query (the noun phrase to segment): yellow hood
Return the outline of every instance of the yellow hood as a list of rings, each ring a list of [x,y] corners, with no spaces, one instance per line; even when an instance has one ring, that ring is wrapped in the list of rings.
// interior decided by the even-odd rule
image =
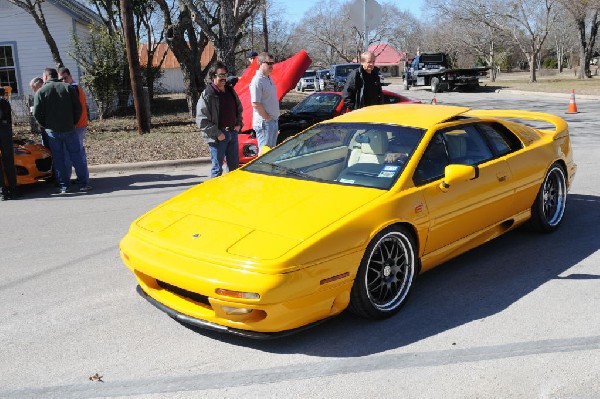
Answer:
[[[213,257],[227,257],[232,255],[257,260],[276,259],[324,228],[365,204],[382,195],[385,191],[377,189],[354,187],[263,175],[240,170],[222,177],[208,181],[189,190],[139,219],[137,223],[138,227],[154,232],[161,245],[165,245],[194,256],[204,254]]]

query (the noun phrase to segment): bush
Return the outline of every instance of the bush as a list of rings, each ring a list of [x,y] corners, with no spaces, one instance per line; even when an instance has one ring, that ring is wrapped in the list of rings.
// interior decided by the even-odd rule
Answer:
[[[69,54],[83,67],[85,74],[79,79],[90,91],[98,106],[98,116],[102,119],[110,114],[115,106],[116,96],[126,63],[125,56],[125,50],[118,35],[110,35],[103,26],[93,26],[90,30],[90,38],[83,40],[74,34],[73,39],[73,52]]]

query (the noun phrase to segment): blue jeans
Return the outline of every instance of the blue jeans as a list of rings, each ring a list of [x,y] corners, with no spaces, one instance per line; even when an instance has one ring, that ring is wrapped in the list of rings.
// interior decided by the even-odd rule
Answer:
[[[82,179],[76,171],[77,178],[81,184],[82,181],[89,182],[89,174],[87,164],[87,157],[84,144],[85,134],[86,136],[87,127],[85,126],[80,128],[75,128],[74,132],[77,136],[79,141],[80,149],[82,156],[82,158],[86,166],[86,170],[85,175]],[[73,162],[72,162],[68,151],[65,146],[65,162],[66,166],[70,173],[73,166]]]
[[[225,134],[225,139],[221,141],[216,141],[208,144],[210,153],[211,163],[211,178],[221,176],[223,172],[223,161],[226,159],[228,170],[232,171],[238,168],[239,164],[238,133],[239,132],[231,130],[229,131],[221,131]]]
[[[82,187],[88,184],[89,174],[87,163],[81,149],[79,138],[75,131],[67,132],[56,132],[46,129],[48,135],[50,148],[52,153],[54,170],[55,168],[56,178],[60,188],[65,190],[69,188],[70,182],[71,170],[65,159],[67,153],[75,169],[79,183]]]
[[[277,140],[278,125],[278,121],[272,119],[268,121],[263,121],[259,126],[253,126],[254,131],[255,129],[259,152],[258,155],[262,155],[262,147],[266,145],[272,148],[276,146]]]

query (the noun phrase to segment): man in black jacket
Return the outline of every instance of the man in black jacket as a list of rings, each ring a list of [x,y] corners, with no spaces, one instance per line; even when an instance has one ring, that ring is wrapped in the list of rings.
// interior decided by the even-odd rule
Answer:
[[[17,196],[16,189],[16,174],[14,162],[13,134],[12,127],[11,104],[4,98],[5,90],[0,87],[0,152],[1,156],[0,169],[0,176],[1,190],[2,194],[1,199],[4,200],[12,199]]]
[[[212,81],[201,94],[197,103],[196,114],[196,122],[200,130],[202,137],[209,147],[211,162],[211,177],[220,176],[223,172],[222,164],[225,158],[230,172],[239,166],[238,133],[242,126],[242,105],[235,91],[227,82],[228,68],[218,60],[209,71],[209,76]]]
[[[342,94],[345,105],[352,110],[358,109],[367,106],[372,105],[383,104],[383,100],[382,87],[378,68],[374,66],[376,58],[373,52],[368,51],[361,54],[360,58],[361,66],[353,71],[349,74]]]

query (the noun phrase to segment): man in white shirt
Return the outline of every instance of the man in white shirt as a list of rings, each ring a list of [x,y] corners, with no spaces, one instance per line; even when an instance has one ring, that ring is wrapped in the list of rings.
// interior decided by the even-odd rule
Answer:
[[[280,111],[275,84],[270,75],[273,69],[274,61],[274,57],[267,52],[263,52],[258,55],[257,61],[259,66],[257,71],[250,84],[250,92],[253,109],[253,121],[252,126],[256,133],[259,150],[259,155],[262,154],[262,146],[274,147],[276,143],[278,128],[278,120]]]

